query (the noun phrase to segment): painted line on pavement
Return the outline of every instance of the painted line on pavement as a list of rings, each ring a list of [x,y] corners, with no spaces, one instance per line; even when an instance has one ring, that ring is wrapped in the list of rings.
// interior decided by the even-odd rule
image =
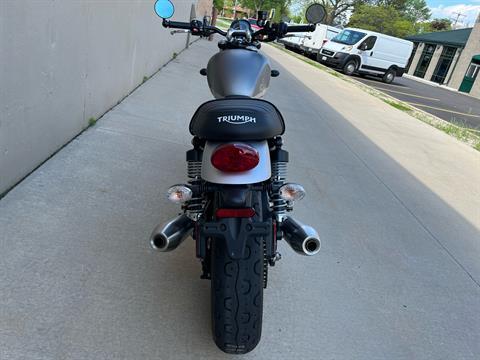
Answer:
[[[409,89],[409,87],[408,86],[392,84],[387,84],[380,81],[373,80],[365,78],[361,78],[356,80],[362,82],[362,81],[366,81],[370,82],[375,83],[378,85],[382,85],[389,86],[397,87],[405,89]]]
[[[394,93],[401,94],[406,96],[415,97],[428,100],[436,101],[440,101],[439,99],[427,97],[422,96],[418,95],[411,94],[403,92],[392,90],[379,87],[377,89],[386,91]]]
[[[473,117],[480,118],[480,115],[470,114],[464,113],[446,109],[440,108],[422,104],[410,102],[406,102],[409,104],[413,106],[417,106],[424,107],[440,111],[452,113],[464,116],[468,116]]]

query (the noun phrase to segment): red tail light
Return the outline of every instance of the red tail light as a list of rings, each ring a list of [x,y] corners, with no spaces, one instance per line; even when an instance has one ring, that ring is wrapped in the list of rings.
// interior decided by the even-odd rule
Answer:
[[[216,169],[225,172],[242,172],[250,170],[256,167],[259,162],[259,155],[256,149],[246,144],[233,143],[222,145],[216,148],[211,157],[211,162]]]

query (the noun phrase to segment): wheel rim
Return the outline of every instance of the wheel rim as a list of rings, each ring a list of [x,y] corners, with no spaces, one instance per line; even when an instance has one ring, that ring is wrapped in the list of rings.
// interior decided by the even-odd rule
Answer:
[[[388,75],[387,73],[387,79],[388,81],[392,81],[393,79],[393,74],[389,73]]]
[[[355,68],[355,65],[353,64],[348,64],[347,67],[347,71],[350,73],[354,72]]]

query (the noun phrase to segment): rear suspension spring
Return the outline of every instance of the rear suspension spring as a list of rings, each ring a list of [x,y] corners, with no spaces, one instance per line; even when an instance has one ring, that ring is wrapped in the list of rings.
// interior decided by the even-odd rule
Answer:
[[[279,189],[284,183],[286,179],[287,173],[287,162],[281,161],[272,161],[272,187],[271,192],[272,210],[276,220],[279,222],[281,222],[286,214],[287,210],[287,202],[281,198],[279,193]]]

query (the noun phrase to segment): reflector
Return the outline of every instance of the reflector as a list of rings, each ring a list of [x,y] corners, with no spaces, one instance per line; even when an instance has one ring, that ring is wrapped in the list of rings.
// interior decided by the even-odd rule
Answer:
[[[219,218],[250,218],[254,216],[256,211],[252,208],[235,208],[231,209],[223,208],[221,209],[217,209],[216,213],[216,217]]]

